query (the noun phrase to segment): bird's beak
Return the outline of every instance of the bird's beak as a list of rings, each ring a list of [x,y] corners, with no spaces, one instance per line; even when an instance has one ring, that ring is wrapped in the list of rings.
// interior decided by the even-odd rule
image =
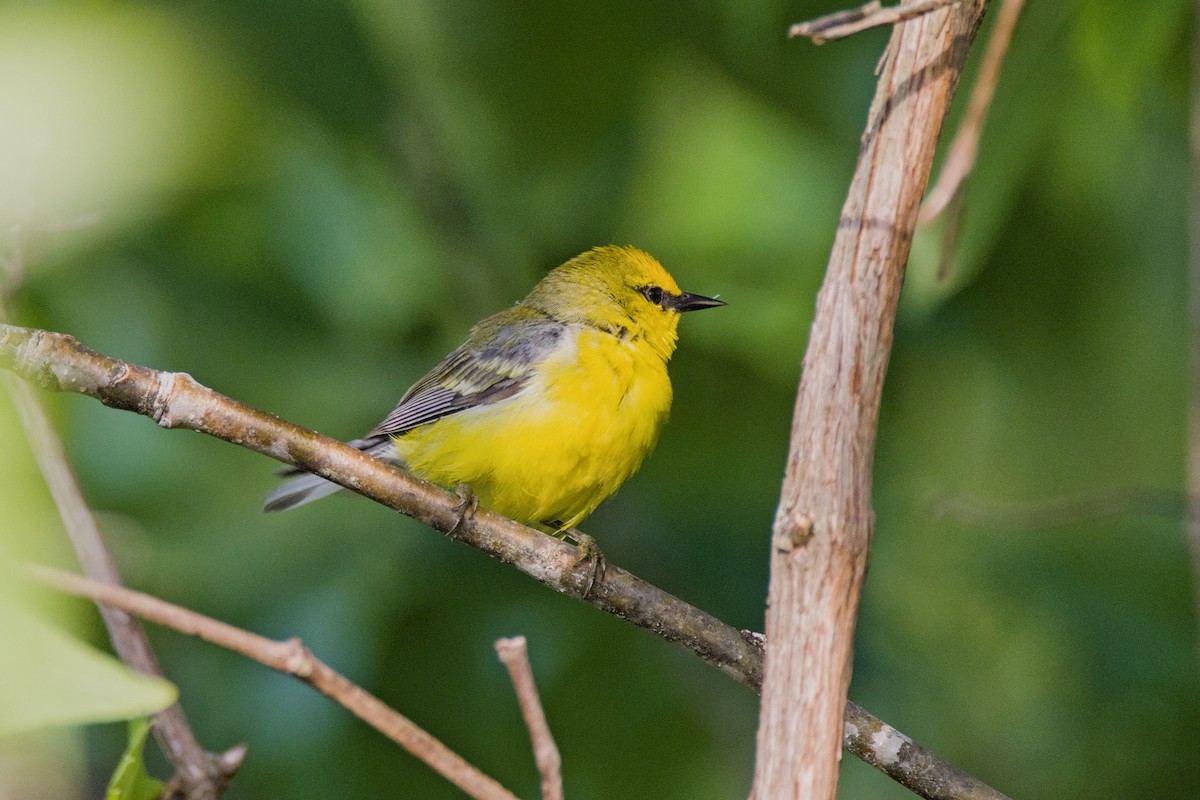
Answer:
[[[682,312],[725,306],[725,301],[684,292],[678,295],[669,295],[663,306]]]

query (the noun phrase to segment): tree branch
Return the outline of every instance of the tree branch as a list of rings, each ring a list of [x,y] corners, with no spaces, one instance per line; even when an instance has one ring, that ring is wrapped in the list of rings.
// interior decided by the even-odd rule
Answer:
[[[859,7],[837,12],[808,21],[793,24],[787,34],[792,38],[803,36],[809,38],[817,45],[830,41],[842,39],[872,28],[892,25],[916,18],[960,1],[956,0],[909,0],[896,6],[882,7],[879,0],[872,0]]]
[[[766,637],[768,642],[753,795],[758,800],[825,800],[836,796],[843,714],[851,675],[853,637],[872,533],[871,478],[881,392],[892,339],[892,327],[921,197],[927,182],[940,129],[986,0],[961,0],[893,29],[824,282],[818,296],[797,399],[784,484],[773,530]],[[923,4],[910,3],[901,8],[913,11]]]
[[[63,449],[62,443],[50,422],[39,398],[28,384],[7,374],[2,377],[27,434],[32,452],[54,501],[83,573],[96,580],[115,585],[121,585],[119,573]],[[246,747],[239,745],[221,754],[208,753],[199,743],[180,704],[177,702],[153,717],[153,730],[160,747],[176,772],[170,782],[175,796],[191,800],[217,800],[245,759]],[[162,676],[161,668],[140,624],[121,610],[101,607],[101,615],[116,653],[127,666],[149,675]],[[14,245],[17,253],[3,265],[11,280],[16,280],[23,266],[19,236]],[[6,320],[4,308],[0,302],[0,325]]]
[[[163,427],[201,431],[322,476],[385,505],[508,563],[557,591],[571,595],[685,647],[719,669],[756,690],[761,683],[761,652],[727,625],[620,568],[609,564],[598,570],[594,561],[581,561],[578,548],[484,509],[463,516],[459,497],[333,439],[299,427],[205,388],[185,373],[160,372],[95,353],[66,335],[0,324],[0,367],[6,367],[48,390],[77,392],[98,398],[105,405],[146,415]]]
[[[849,703],[844,724],[844,736],[847,748],[861,759],[894,779],[919,796],[933,800],[1011,800],[1007,796],[984,784],[974,777],[937,757],[888,724],[868,715],[855,719],[849,707],[858,708]]]
[[[272,640],[143,593],[37,565],[26,565],[27,570],[37,581],[67,593],[90,599],[104,607],[116,608],[238,653],[278,671],[291,675],[329,697],[419,759],[476,800],[518,800],[513,794],[452,751],[441,742],[399,713],[316,658],[298,638],[281,641]]]
[[[497,640],[495,646],[498,656],[509,672],[531,740],[535,759],[541,778],[542,800],[563,800],[563,792],[560,754],[552,736],[536,687],[527,653],[526,639],[522,636]]]
[[[93,352],[68,335],[0,324],[0,365],[50,391],[70,391],[94,397],[109,406],[144,414],[163,427],[196,430],[316,473],[439,530],[509,564],[551,588],[591,604],[681,646],[757,692],[762,685],[763,653],[761,637],[737,630],[610,563],[598,574],[579,560],[577,548],[483,509],[462,519],[458,497],[334,440],[257,410],[205,388],[186,374],[159,372]],[[851,734],[885,724],[851,702],[846,704],[846,747],[851,753],[876,766],[893,761],[891,751],[878,749],[870,736]],[[954,771],[954,767],[914,743],[911,763],[930,765],[921,772]],[[949,800],[956,795],[922,794],[926,797]]]

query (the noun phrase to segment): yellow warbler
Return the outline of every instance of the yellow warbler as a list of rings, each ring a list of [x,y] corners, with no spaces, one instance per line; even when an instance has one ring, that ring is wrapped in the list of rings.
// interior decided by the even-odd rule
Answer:
[[[668,414],[673,393],[666,366],[675,348],[680,313],[725,305],[721,300],[684,293],[656,259],[633,247],[603,246],[585,252],[548,273],[521,302],[474,325],[466,341],[406,392],[393,412],[367,436],[349,443],[378,458],[406,466],[414,475],[450,488],[466,483],[483,507],[520,521],[561,532],[577,524],[636,471],[655,444]],[[313,474],[304,474],[278,487],[264,501],[267,512],[291,508],[337,492],[340,487]]]

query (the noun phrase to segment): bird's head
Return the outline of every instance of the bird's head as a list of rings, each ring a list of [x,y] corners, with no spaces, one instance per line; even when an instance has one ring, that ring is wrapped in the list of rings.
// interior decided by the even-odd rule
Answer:
[[[594,248],[572,259],[549,273],[520,304],[541,311],[562,322],[587,324],[613,333],[624,338],[645,340],[666,362],[674,351],[680,314],[688,311],[724,306],[724,301],[682,292],[675,281],[656,259],[638,248],[609,245]]]

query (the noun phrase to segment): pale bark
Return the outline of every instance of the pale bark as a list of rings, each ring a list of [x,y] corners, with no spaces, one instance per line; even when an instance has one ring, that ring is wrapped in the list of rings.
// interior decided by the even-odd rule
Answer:
[[[794,416],[785,481],[773,531],[764,686],[753,794],[759,800],[835,798],[843,730],[842,722],[851,674],[852,642],[872,532],[871,477],[881,390],[892,340],[893,321],[920,202],[929,177],[937,138],[985,5],[984,0],[963,0],[896,26],[885,55],[856,170],[843,210],[823,287],[819,294]]]

